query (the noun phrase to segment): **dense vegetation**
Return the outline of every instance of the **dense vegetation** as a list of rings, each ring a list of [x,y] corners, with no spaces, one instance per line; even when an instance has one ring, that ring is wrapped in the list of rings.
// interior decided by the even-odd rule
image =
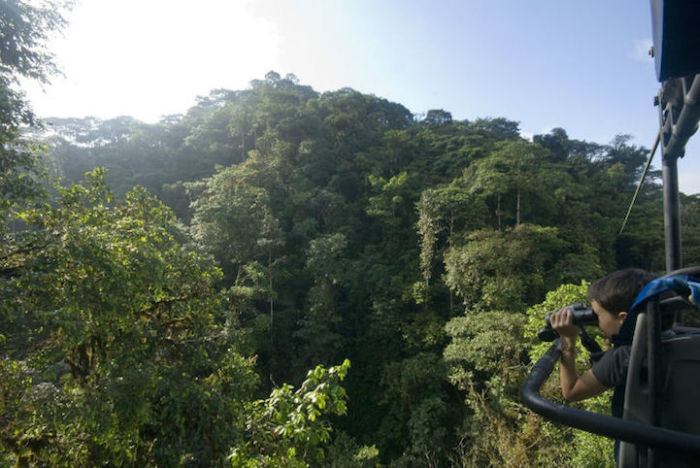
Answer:
[[[548,424],[520,406],[516,393],[531,360],[543,351],[534,336],[546,311],[585,298],[585,282],[618,268],[634,265],[660,272],[664,265],[662,203],[658,183],[648,180],[624,234],[617,233],[647,153],[622,135],[607,145],[570,139],[562,128],[524,140],[516,123],[501,118],[454,121],[448,111],[432,110],[419,119],[399,104],[348,89],[319,94],[293,77],[271,72],[244,91],[214,90],[188,111],[150,126],[128,117],[113,119],[48,119],[41,128],[13,85],[17,76],[47,77],[51,70],[50,57],[35,52],[32,61],[2,59],[0,231],[0,466],[391,466],[610,466],[610,441]],[[700,197],[683,197],[686,263],[700,261]],[[61,23],[56,17],[19,26],[34,36]],[[587,407],[606,412],[606,397],[585,403]],[[31,44],[16,49],[20,55],[41,49]],[[555,385],[547,390],[552,398],[560,399]],[[47,153],[40,159],[38,141]]]

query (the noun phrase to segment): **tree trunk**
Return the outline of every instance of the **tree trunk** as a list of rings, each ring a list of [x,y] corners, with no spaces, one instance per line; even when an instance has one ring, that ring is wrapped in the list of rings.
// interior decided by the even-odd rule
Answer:
[[[269,298],[270,322],[270,332],[272,337],[274,316],[273,297],[273,288],[272,271],[272,267],[271,252],[268,252],[268,268],[269,290],[268,294]]]
[[[498,229],[500,232],[501,228],[501,197],[500,193],[497,193],[497,210],[496,208],[497,220]]]

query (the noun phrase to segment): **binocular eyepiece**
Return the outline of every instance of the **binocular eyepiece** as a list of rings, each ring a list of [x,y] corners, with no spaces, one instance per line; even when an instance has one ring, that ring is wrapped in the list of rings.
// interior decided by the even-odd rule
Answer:
[[[572,323],[581,326],[588,325],[594,325],[598,323],[598,318],[591,307],[582,303],[573,304],[557,310],[557,311],[568,308],[572,311]],[[538,337],[541,341],[552,342],[560,336],[551,326],[550,320],[552,313],[545,315],[545,325],[538,333]]]

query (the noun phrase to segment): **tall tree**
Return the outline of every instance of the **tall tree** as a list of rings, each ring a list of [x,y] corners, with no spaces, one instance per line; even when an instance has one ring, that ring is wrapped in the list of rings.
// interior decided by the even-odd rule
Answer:
[[[222,262],[222,267],[233,284],[242,273],[242,269],[245,264],[256,260],[266,262],[270,259],[271,251],[283,242],[277,223],[269,207],[270,199],[268,192],[263,188],[251,183],[248,178],[254,176],[250,168],[242,166],[235,166],[221,171],[206,181],[206,189],[193,204],[195,211],[191,228],[194,238],[209,252]]]
[[[514,311],[523,310],[526,305],[542,298],[545,292],[558,283],[558,279],[550,276],[553,272],[558,271],[555,266],[560,259],[565,243],[560,239],[556,228],[522,224],[514,228],[502,231],[486,229],[472,232],[464,244],[453,247],[446,254],[445,258],[447,274],[446,282],[463,300],[467,311],[503,310]]]
[[[537,203],[538,210],[534,210],[529,206],[529,212],[540,211],[544,208],[551,208],[551,200],[557,181],[561,180],[560,173],[545,173],[546,153],[544,149],[538,145],[516,140],[504,142],[498,145],[496,150],[488,156],[477,161],[465,171],[465,177],[471,191],[482,194],[492,199],[495,198],[495,212],[499,229],[502,227],[502,216],[504,212],[502,206],[505,197],[509,197],[514,213],[514,225],[518,226],[521,222],[522,204],[524,198],[529,198],[532,204]]]
[[[57,71],[52,55],[47,49],[47,40],[52,31],[60,30],[65,23],[62,15],[66,8],[66,3],[61,1],[47,1],[41,6],[34,3],[18,0],[0,1],[0,223],[4,223],[10,215],[10,211],[17,203],[31,199],[41,193],[41,187],[36,179],[39,169],[37,162],[37,147],[33,142],[19,135],[21,127],[36,125],[35,117],[30,107],[17,87],[20,78],[26,78],[45,83]]]
[[[258,385],[251,362],[236,352],[227,323],[226,303],[213,287],[221,272],[201,257],[185,249],[175,240],[172,212],[141,189],[130,193],[126,200],[113,202],[102,171],[97,171],[86,184],[64,189],[52,208],[46,204],[22,214],[24,220],[40,235],[40,242],[11,257],[16,268],[2,279],[3,294],[0,311],[5,328],[1,345],[2,425],[0,443],[20,467],[27,463],[60,466],[93,466],[106,464],[128,466],[174,465],[187,458],[194,464],[220,465],[242,433],[243,405]]]

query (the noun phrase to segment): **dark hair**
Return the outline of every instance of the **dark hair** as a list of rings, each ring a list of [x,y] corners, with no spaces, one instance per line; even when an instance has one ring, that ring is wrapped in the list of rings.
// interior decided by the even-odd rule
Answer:
[[[594,282],[588,289],[588,295],[589,301],[595,300],[605,309],[609,312],[616,315],[623,311],[629,311],[635,299],[647,283],[657,278],[656,275],[645,270],[634,268],[629,268],[612,273]]]

